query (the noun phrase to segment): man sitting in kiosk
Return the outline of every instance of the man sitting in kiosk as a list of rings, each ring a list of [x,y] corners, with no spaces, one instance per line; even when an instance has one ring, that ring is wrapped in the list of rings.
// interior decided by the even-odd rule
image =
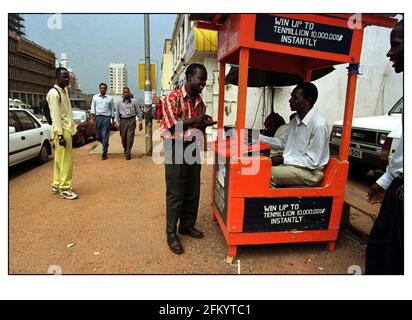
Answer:
[[[285,186],[304,185],[313,186],[319,183],[323,177],[323,170],[329,159],[329,129],[327,123],[324,118],[317,113],[313,108],[318,96],[318,91],[315,85],[309,82],[305,82],[296,86],[292,92],[289,100],[291,111],[298,113],[292,120],[288,129],[278,138],[273,138],[260,135],[259,140],[273,148],[278,149],[284,149],[283,156],[275,156],[271,157],[272,164],[270,185],[273,187],[280,186]]]

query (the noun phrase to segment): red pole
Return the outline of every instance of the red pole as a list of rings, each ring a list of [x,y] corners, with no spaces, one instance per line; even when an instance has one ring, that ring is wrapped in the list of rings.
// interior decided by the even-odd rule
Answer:
[[[238,87],[237,112],[236,122],[236,126],[238,138],[238,154],[240,157],[241,151],[241,145],[244,141],[244,137],[240,135],[240,130],[245,128],[246,111],[247,91],[248,76],[249,54],[249,48],[241,48],[239,56],[239,64]]]
[[[218,114],[218,129],[222,129],[224,124],[224,108],[225,88],[225,62],[221,61],[219,64],[219,93]],[[218,130],[218,140],[220,139],[219,135],[219,131],[221,131],[222,130]]]
[[[351,135],[352,124],[352,120],[354,108],[356,91],[357,76],[358,72],[357,67],[360,65],[354,64],[356,65],[351,64],[349,67],[349,72],[348,76],[346,97],[344,118],[343,122],[342,133],[342,140],[339,157],[339,161],[347,161],[348,157]]]

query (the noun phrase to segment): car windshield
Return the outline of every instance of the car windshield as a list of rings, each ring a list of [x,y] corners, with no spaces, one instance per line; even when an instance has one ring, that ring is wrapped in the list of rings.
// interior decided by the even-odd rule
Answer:
[[[76,121],[85,121],[86,119],[86,114],[83,112],[78,112],[74,111],[73,114],[73,120]]]
[[[403,98],[402,97],[388,113],[389,115],[394,114],[401,114],[403,112],[403,108],[404,104]]]

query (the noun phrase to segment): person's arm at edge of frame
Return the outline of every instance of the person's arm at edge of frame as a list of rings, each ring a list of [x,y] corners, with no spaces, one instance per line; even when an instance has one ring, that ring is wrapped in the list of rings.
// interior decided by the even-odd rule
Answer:
[[[373,204],[382,202],[384,197],[385,192],[392,182],[396,177],[397,169],[398,171],[401,165],[397,162],[403,162],[403,137],[403,133],[400,140],[398,143],[402,148],[397,148],[386,169],[386,171],[383,176],[378,179],[375,183],[370,186],[367,196],[369,203]],[[401,159],[402,154],[402,161]]]

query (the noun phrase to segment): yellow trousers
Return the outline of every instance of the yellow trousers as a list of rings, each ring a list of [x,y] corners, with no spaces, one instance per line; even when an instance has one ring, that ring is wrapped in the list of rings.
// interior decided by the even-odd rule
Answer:
[[[73,164],[72,149],[72,136],[70,132],[64,129],[63,130],[63,136],[66,142],[66,147],[59,145],[57,134],[54,138],[55,153],[54,158],[54,165],[53,186],[62,190],[66,190],[71,189],[72,185]]]

